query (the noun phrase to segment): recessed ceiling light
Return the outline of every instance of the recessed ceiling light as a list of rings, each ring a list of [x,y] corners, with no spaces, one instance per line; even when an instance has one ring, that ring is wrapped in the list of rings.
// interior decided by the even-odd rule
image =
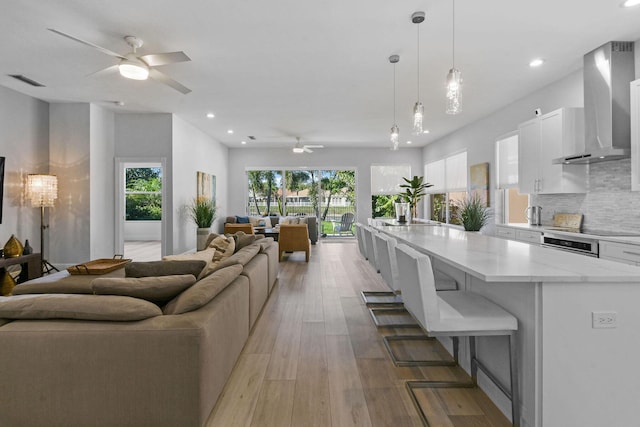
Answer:
[[[423,129],[423,134],[428,134],[429,132],[429,130],[425,129],[424,131]]]
[[[537,58],[533,60],[529,63],[530,68],[531,67],[537,67],[541,66],[544,62],[544,60],[539,58]]]
[[[228,130],[227,131],[228,134],[232,134],[235,132],[231,129],[230,129]]]
[[[241,144],[243,145],[246,145],[247,142],[243,140],[242,142],[241,140]]]
[[[215,114],[213,113],[207,113],[206,117],[212,119],[210,118],[214,118],[215,116]]]
[[[640,0],[626,0],[622,5],[623,7],[627,7],[627,8],[636,6],[640,5]]]
[[[407,142],[406,140],[406,144],[412,144],[412,141],[408,140]]]

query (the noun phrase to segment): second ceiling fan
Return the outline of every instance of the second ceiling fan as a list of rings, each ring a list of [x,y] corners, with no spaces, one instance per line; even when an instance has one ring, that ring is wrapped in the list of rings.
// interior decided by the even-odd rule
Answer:
[[[324,146],[322,145],[310,145],[304,144],[304,145],[300,143],[300,138],[296,137],[297,142],[294,147],[293,150],[294,153],[302,153],[304,152],[311,153],[314,151],[310,149],[312,148],[324,148]]]

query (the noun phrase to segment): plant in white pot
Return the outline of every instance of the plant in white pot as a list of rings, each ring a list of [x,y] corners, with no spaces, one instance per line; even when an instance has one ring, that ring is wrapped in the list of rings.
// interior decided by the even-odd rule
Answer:
[[[478,195],[474,194],[461,203],[458,208],[457,215],[460,222],[464,227],[466,231],[479,231],[483,226],[487,224],[491,216],[489,208],[486,205]]]
[[[211,231],[211,227],[215,219],[217,208],[215,203],[212,199],[195,198],[191,204],[188,207],[189,216],[194,222],[198,228],[197,231],[197,250],[203,250],[208,236]]]
[[[404,177],[402,178],[407,184],[401,184],[399,188],[404,188],[404,192],[399,194],[400,199],[409,204],[411,218],[406,218],[407,221],[411,222],[412,218],[417,218],[417,208],[419,203],[426,194],[425,190],[434,185],[423,181],[425,180],[423,176],[414,176],[410,179]]]

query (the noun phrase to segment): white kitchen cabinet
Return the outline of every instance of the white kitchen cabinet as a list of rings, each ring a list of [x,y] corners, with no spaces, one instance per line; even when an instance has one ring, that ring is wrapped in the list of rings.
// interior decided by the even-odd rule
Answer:
[[[640,245],[605,241],[599,241],[599,257],[601,258],[633,265],[640,265]]]
[[[507,239],[514,240],[515,238],[515,229],[508,227],[507,227],[496,225],[496,236],[499,237]]]
[[[631,137],[631,159],[632,181],[632,191],[640,191],[640,79],[630,82],[630,115]]]
[[[519,189],[521,193],[532,194],[579,193],[586,193],[587,169],[584,165],[572,165],[552,164],[553,159],[585,150],[584,149],[584,117],[582,108],[561,108],[526,122],[519,125]]]
[[[537,244],[541,243],[542,232],[527,230],[516,230],[515,236],[515,240],[530,243]]]

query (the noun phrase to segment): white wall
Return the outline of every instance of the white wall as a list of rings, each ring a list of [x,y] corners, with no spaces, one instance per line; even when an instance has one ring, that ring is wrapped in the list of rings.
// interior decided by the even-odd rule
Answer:
[[[181,253],[196,249],[196,226],[185,214],[184,207],[195,198],[197,189],[196,180],[197,170],[216,176],[216,202],[218,207],[217,218],[212,228],[220,233],[229,205],[228,189],[229,175],[229,149],[180,118],[173,115],[172,149],[173,167],[173,180],[172,184],[174,217],[173,222],[173,253]]]
[[[388,149],[380,148],[355,149],[351,148],[340,149],[336,148],[315,149],[313,153],[294,154],[290,148],[284,149],[235,148],[229,150],[229,207],[228,212],[233,215],[245,213],[247,192],[246,168],[261,168],[270,169],[304,167],[323,169],[356,169],[356,208],[358,221],[366,223],[366,218],[371,217],[371,191],[370,168],[371,164],[411,164],[411,175],[422,175],[421,148],[403,148],[395,152]]]
[[[114,227],[115,204],[114,187],[114,113],[93,104],[90,107],[90,255],[89,259],[110,258],[115,254]]]
[[[49,105],[45,102],[30,97],[0,86],[0,156],[6,157],[5,164],[2,224],[0,224],[0,247],[14,234],[23,244],[26,238],[36,253],[40,251],[40,212],[38,208],[32,208],[29,200],[25,199],[26,176],[30,173],[49,173]]]
[[[142,114],[115,114],[115,158],[126,158],[127,162],[144,161],[151,158],[155,159],[164,158],[166,162],[162,172],[168,188],[165,188],[163,201],[164,209],[164,219],[166,233],[162,248],[162,254],[173,254],[173,235],[171,231],[173,216],[173,196],[171,188],[172,172],[172,115],[164,113]],[[115,224],[115,215],[112,220]]]
[[[49,235],[50,239],[48,260],[55,265],[71,265],[90,260],[90,163],[90,105],[74,103],[64,104],[50,104],[50,137],[49,152],[51,173],[58,176],[58,199],[54,208],[48,209],[50,217],[50,226]]]

